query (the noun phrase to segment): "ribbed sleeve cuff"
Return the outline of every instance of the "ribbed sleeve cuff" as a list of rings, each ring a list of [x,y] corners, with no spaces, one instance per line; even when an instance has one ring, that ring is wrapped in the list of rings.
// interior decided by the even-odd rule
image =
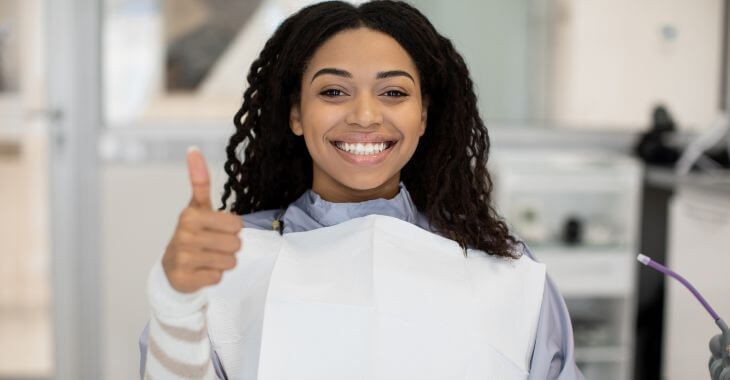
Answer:
[[[191,293],[185,293],[175,290],[170,284],[162,266],[161,260],[158,260],[153,267],[148,278],[147,285],[147,295],[153,312],[158,318],[165,319],[175,319],[188,317],[204,310],[208,301],[206,292],[204,288]]]

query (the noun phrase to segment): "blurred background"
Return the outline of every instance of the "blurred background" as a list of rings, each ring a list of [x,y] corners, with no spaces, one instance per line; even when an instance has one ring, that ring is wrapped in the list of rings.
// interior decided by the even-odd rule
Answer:
[[[545,264],[568,302],[575,332],[576,358],[588,379],[707,379],[708,341],[717,331],[711,318],[684,288],[641,266],[634,259],[639,251],[673,268],[690,279],[725,318],[730,318],[730,279],[730,179],[728,147],[730,0],[411,0],[443,34],[452,39],[468,63],[478,91],[480,109],[490,131],[493,149],[490,165],[496,177],[495,199],[499,210]],[[279,22],[312,0],[0,0],[0,379],[137,379],[139,356],[137,339],[149,316],[143,287],[151,264],[160,257],[189,195],[184,159],[185,150],[191,143],[202,147],[214,175],[213,191],[220,194],[224,146],[233,129],[232,118],[241,100],[247,69]]]

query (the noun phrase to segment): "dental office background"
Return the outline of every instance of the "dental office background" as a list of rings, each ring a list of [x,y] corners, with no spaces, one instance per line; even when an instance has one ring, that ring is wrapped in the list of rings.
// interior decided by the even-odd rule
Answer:
[[[684,288],[635,262],[639,252],[665,263],[692,281],[725,319],[730,318],[730,172],[721,158],[730,143],[724,113],[730,109],[729,0],[411,0],[465,56],[477,87],[480,109],[492,136],[497,207],[545,264],[568,302],[575,333],[576,357],[587,379],[708,379],[709,340],[717,332],[712,320]],[[200,145],[214,172],[214,192],[223,183],[223,151],[240,101],[248,67],[274,29],[287,15],[312,2],[307,0],[0,0],[0,379],[130,379],[138,377],[139,353],[136,341],[149,316],[144,289],[148,270],[164,249],[179,212],[189,196],[184,161],[187,145]],[[659,152],[674,152],[666,164],[637,157],[635,146],[652,127],[662,129]],[[695,152],[672,164],[688,146]]]

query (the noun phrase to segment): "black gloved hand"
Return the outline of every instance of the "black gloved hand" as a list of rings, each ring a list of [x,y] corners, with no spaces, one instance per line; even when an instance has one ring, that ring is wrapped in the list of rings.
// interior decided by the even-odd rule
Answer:
[[[712,355],[709,361],[709,367],[711,378],[713,380],[730,380],[730,347],[729,342],[725,341],[722,334],[714,335],[710,342],[710,350]]]

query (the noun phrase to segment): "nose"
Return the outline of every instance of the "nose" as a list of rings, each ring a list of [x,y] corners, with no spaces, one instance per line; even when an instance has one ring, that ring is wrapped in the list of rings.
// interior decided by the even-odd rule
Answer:
[[[383,120],[382,112],[380,103],[374,95],[367,94],[369,95],[361,95],[356,97],[353,102],[353,106],[345,119],[348,125],[354,125],[364,127],[378,126],[382,124]]]

